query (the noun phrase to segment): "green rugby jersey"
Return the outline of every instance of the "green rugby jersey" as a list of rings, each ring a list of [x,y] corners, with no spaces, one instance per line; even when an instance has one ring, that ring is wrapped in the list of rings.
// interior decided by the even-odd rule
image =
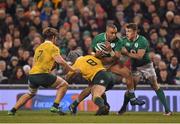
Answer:
[[[128,51],[129,53],[131,50],[135,50],[136,52],[140,49],[144,49],[145,51],[145,53],[142,59],[139,59],[131,58],[131,64],[133,69],[135,69],[137,67],[145,65],[151,62],[149,55],[150,50],[149,49],[149,45],[148,41],[144,36],[138,35],[135,41],[131,41],[127,39],[127,37],[122,38],[123,40],[123,45]]]
[[[97,49],[96,49],[98,45],[103,44],[105,43],[107,39],[106,38],[106,33],[103,33],[96,35],[92,42],[91,46],[93,51],[96,52]],[[117,38],[112,41],[111,42],[111,46],[114,52],[115,51],[120,51],[122,47],[122,40],[118,38]],[[104,57],[108,57],[111,55],[109,54]]]

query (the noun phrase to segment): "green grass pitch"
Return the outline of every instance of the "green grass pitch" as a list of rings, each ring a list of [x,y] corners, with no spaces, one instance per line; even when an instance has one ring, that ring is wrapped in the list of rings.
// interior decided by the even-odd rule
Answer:
[[[56,114],[50,112],[46,110],[35,111],[25,110],[19,110],[15,116],[9,116],[7,115],[7,111],[0,111],[0,123],[180,123],[180,113],[173,113],[173,115],[171,116],[165,116],[161,114],[163,113],[147,112],[128,112],[123,115],[119,116],[114,112],[111,112],[110,115],[106,116],[94,116],[94,113],[96,112],[80,112],[75,116],[69,114],[71,113],[66,113],[68,114],[64,116],[60,116]]]

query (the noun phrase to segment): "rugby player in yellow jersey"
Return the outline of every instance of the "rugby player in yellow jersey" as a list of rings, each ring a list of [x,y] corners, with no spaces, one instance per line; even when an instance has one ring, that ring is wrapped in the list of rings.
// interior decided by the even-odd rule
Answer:
[[[59,109],[59,104],[66,92],[68,87],[68,83],[63,79],[61,77],[57,76],[51,74],[51,71],[55,62],[59,63],[61,65],[67,70],[76,73],[78,72],[78,69],[74,69],[69,65],[67,63],[61,56],[60,53],[59,48],[55,45],[56,43],[58,33],[56,29],[48,27],[43,30],[43,33],[45,40],[41,45],[36,48],[34,56],[34,63],[32,68],[29,73],[28,81],[29,87],[29,92],[20,97],[20,98],[15,105],[8,113],[8,115],[15,115],[16,111],[30,99],[34,96],[36,95],[37,91],[40,86],[45,87],[45,88],[52,87],[57,89],[56,97],[53,105],[50,110],[52,112],[62,115],[66,114]]]
[[[106,115],[109,113],[108,106],[106,106],[104,99],[103,100],[102,96],[107,90],[111,89],[114,83],[113,77],[111,74],[111,72],[107,72],[102,63],[101,60],[92,55],[85,55],[87,56],[82,56],[76,59],[75,63],[72,65],[75,69],[76,68],[80,69],[82,75],[87,81],[88,79],[90,90],[91,90],[92,98],[93,102],[99,107],[98,112],[97,110],[96,115]],[[73,72],[69,72],[67,75],[67,79],[73,78]]]

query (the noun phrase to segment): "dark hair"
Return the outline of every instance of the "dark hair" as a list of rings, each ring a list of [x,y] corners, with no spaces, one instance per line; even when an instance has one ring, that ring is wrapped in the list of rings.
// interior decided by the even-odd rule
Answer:
[[[131,29],[135,31],[139,30],[138,29],[138,27],[136,23],[128,23],[126,27],[126,28]]]
[[[58,36],[58,32],[57,29],[49,27],[48,27],[44,29],[43,32],[44,39],[46,39],[50,40],[54,37],[57,37]]]
[[[16,75],[19,69],[22,71],[22,77],[26,76],[25,75],[25,73],[22,67],[23,66],[18,66],[14,68],[13,71],[12,75],[11,76],[12,79],[16,79],[17,78]]]
[[[178,62],[178,57],[174,55],[170,57],[170,61],[174,58],[176,58]]]
[[[115,25],[111,23],[109,23],[108,25],[107,23],[106,29],[109,28],[117,29],[116,25]]]

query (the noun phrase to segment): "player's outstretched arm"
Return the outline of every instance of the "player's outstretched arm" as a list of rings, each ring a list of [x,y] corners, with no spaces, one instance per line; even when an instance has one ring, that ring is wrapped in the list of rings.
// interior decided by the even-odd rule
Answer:
[[[74,72],[80,73],[79,69],[75,69],[71,67],[73,66],[71,66],[63,59],[61,55],[58,55],[54,57],[54,60],[61,65],[66,69],[69,71]]]

